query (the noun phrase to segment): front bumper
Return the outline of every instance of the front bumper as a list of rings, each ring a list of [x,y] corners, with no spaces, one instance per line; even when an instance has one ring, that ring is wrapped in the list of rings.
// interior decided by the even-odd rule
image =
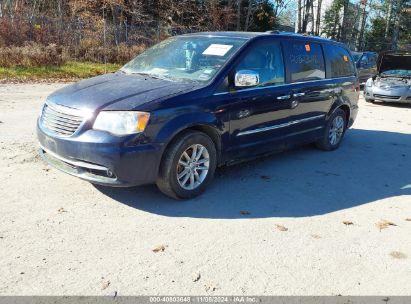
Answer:
[[[397,88],[385,89],[379,88],[374,85],[370,87],[364,86],[364,95],[365,99],[369,100],[386,102],[401,103],[411,103],[411,91],[407,88]]]
[[[88,130],[78,135],[71,137],[61,137],[57,135],[51,134],[45,130],[37,122],[37,135],[40,147],[40,154],[44,160],[54,167],[66,173],[97,184],[123,187],[141,185],[155,182],[162,153],[163,145],[159,144],[138,143],[134,145],[130,144],[130,137],[118,137],[105,132],[94,130]]]

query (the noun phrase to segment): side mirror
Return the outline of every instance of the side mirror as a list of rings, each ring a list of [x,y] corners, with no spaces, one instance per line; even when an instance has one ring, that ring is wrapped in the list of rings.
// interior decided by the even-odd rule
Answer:
[[[235,75],[235,87],[251,87],[256,86],[259,84],[260,80],[259,74],[257,72],[250,70],[239,70]]]

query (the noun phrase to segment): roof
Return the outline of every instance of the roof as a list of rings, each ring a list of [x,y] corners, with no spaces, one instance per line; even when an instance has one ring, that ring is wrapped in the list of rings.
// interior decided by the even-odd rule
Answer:
[[[243,39],[248,40],[258,37],[271,36],[287,38],[291,37],[301,39],[320,42],[329,42],[340,43],[326,38],[316,36],[306,35],[290,32],[271,31],[263,32],[251,32],[229,31],[223,31],[221,32],[201,32],[186,34],[182,36],[199,36],[222,37],[226,37]]]

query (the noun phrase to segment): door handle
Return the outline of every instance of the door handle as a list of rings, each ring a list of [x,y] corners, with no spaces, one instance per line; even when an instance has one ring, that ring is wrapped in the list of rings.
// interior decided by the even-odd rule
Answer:
[[[279,96],[278,95],[277,100],[287,100],[291,98],[291,95],[284,95],[283,96]]]
[[[305,96],[305,93],[304,92],[298,92],[300,93],[295,93],[294,92],[293,97],[300,97]]]

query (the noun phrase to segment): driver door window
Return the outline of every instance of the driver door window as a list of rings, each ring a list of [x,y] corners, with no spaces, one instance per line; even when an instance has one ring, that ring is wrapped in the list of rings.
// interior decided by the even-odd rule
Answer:
[[[248,52],[238,65],[235,72],[242,70],[250,70],[258,73],[260,81],[258,86],[266,86],[279,84],[283,84],[285,81],[284,65],[282,53],[281,46],[279,42],[271,42],[262,44],[256,46]]]
[[[367,55],[363,55],[360,60],[360,67],[366,67],[368,64],[368,57]]]

